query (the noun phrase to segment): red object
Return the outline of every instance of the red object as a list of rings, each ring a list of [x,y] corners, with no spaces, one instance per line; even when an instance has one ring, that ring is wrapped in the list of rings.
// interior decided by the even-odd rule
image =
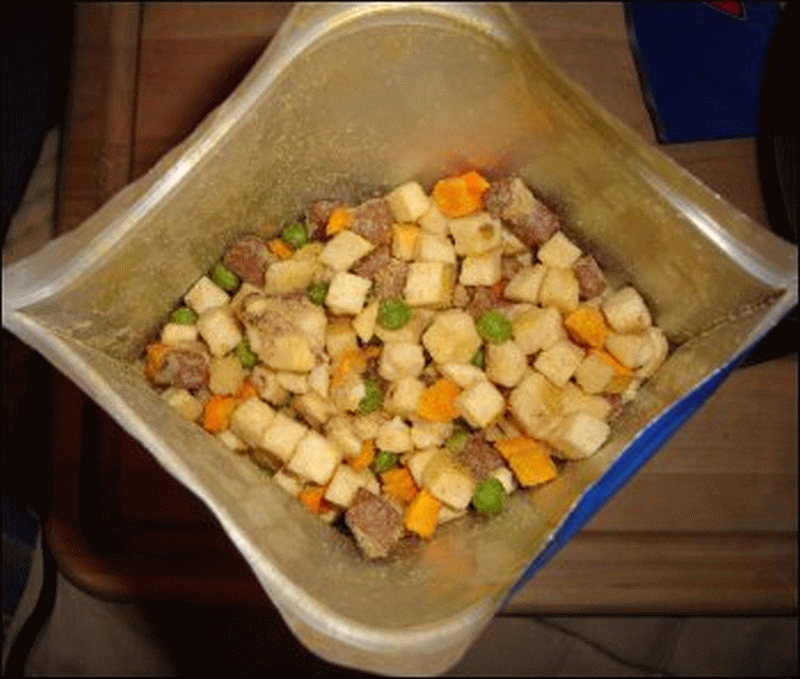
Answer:
[[[715,2],[706,2],[706,4],[719,11],[739,19],[745,19],[745,11],[743,2],[727,1],[717,1]]]

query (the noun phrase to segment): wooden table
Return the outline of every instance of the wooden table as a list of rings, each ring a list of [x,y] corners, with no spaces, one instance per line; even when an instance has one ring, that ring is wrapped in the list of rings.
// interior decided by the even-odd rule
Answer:
[[[516,595],[505,612],[599,614],[786,613],[797,609],[797,368],[794,356],[738,370],[709,402],[530,584]],[[69,123],[65,132],[57,231],[75,228],[117,190],[143,174],[168,150],[181,141],[210,110],[226,98],[261,53],[291,7],[289,3],[151,4],[78,4]],[[156,464],[151,456],[61,376],[53,376],[52,512],[45,522],[45,535],[65,576],[94,594],[119,600],[166,598],[213,603],[235,602],[261,605],[267,600],[250,571],[206,508]],[[630,54],[621,3],[524,3],[515,5],[535,31],[543,48],[566,72],[644,137],[655,143]],[[753,138],[667,146],[666,152],[754,219],[766,224],[758,181]]]

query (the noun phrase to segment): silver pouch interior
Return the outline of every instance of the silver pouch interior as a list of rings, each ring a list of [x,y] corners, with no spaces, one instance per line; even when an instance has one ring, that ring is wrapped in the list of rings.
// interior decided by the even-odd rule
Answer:
[[[210,507],[299,638],[313,651],[337,663],[386,674],[436,674],[455,664],[578,502],[619,457],[631,453],[641,429],[746,352],[797,303],[797,250],[727,203],[607,113],[549,62],[510,7],[503,5],[405,3],[299,4],[239,88],[181,145],[74,231],[3,272],[3,324],[66,374]],[[237,231],[272,231],[284,216],[323,196],[355,202],[415,178],[428,190],[435,179],[468,166],[520,176],[559,211],[568,235],[595,256],[615,283],[631,282],[640,290],[674,347],[671,357],[614,425],[612,438],[594,458],[568,465],[556,481],[538,490],[515,493],[506,512],[491,521],[460,520],[441,527],[433,539],[384,563],[366,563],[349,541],[271,483],[248,459],[234,456],[218,441],[171,411],[146,382],[139,359],[184,293],[219,257],[223,244]]]

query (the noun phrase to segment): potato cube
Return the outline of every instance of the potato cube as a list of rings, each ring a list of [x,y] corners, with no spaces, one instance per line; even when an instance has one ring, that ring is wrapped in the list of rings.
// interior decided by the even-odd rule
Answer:
[[[345,229],[336,234],[331,240],[326,243],[319,257],[321,263],[337,271],[346,271],[357,261],[373,250],[375,246],[369,241],[349,229]]]
[[[406,261],[410,261],[417,258],[417,253],[420,237],[420,228],[414,224],[402,223],[392,225],[392,240],[391,251],[393,257]]]
[[[345,458],[351,458],[356,457],[360,454],[362,447],[363,440],[355,431],[350,418],[345,416],[337,416],[330,419],[326,426],[326,433],[328,438],[336,445],[340,448]]]
[[[230,299],[227,293],[211,281],[208,276],[202,276],[195,284],[184,297],[185,303],[197,313],[202,314],[216,307],[225,306],[229,303]]]
[[[404,459],[404,464],[409,470],[418,486],[422,487],[423,479],[423,475],[426,467],[433,457],[441,453],[440,449],[433,447],[427,447],[427,448],[411,453]]]
[[[464,389],[479,381],[487,379],[487,377],[481,369],[471,364],[447,363],[438,366],[440,373],[454,382],[460,387]]]
[[[342,315],[356,315],[363,309],[367,294],[372,284],[370,280],[347,272],[338,272],[331,281],[325,301],[325,304],[333,314]]]
[[[554,416],[559,416],[562,410],[563,404],[562,396],[563,390],[550,382],[542,374],[532,370],[513,390],[509,397],[509,405],[511,413],[516,423],[530,435],[536,438],[542,428],[549,424]]]
[[[353,319],[352,326],[360,340],[365,343],[371,339],[375,332],[379,304],[377,301],[369,304]]]
[[[356,332],[350,323],[345,320],[340,319],[330,321],[327,325],[325,333],[325,346],[327,354],[333,359],[340,355],[343,351],[357,351],[359,348]]]
[[[620,362],[612,355],[605,350],[597,349],[591,349],[589,353],[595,356],[614,369],[614,376],[604,389],[604,394],[622,394],[629,386],[634,378],[632,370]]]
[[[316,361],[306,336],[299,335],[285,335],[274,338],[263,350],[259,352],[259,356],[267,366],[277,371],[309,372],[314,366]]]
[[[290,393],[301,394],[308,392],[310,388],[309,384],[308,375],[289,371],[277,371],[276,376],[279,384]]]
[[[188,324],[168,323],[162,328],[161,335],[161,342],[165,344],[173,345],[178,345],[182,343],[198,341],[198,328],[193,324]]]
[[[516,255],[526,254],[530,255],[530,252],[523,242],[518,238],[507,228],[503,227],[501,230],[501,239],[503,255],[511,256]]]
[[[482,341],[476,330],[474,320],[468,312],[453,309],[439,313],[422,337],[423,344],[432,357],[434,361],[440,364],[449,363],[459,363],[466,364],[470,362],[478,348],[482,345]]]
[[[418,182],[410,181],[396,188],[386,196],[386,200],[395,219],[399,222],[415,222],[429,210],[431,201]]]
[[[183,388],[169,387],[160,396],[174,409],[185,418],[191,421],[195,421],[203,414],[203,406],[199,399]]]
[[[346,508],[353,504],[358,489],[366,485],[366,481],[363,475],[346,464],[340,464],[336,469],[331,479],[324,496],[326,500],[341,507]]]
[[[607,420],[611,412],[612,408],[611,402],[603,396],[585,393],[581,388],[569,382],[564,388],[562,394],[563,414],[566,415],[576,412],[584,412],[598,419]]]
[[[517,483],[511,470],[504,466],[500,466],[491,471],[488,476],[498,479],[503,486],[506,493],[510,495],[517,487]]]
[[[331,478],[336,468],[341,461],[342,455],[338,448],[318,433],[311,429],[297,444],[294,453],[287,466],[288,470],[319,485],[325,485]]]
[[[308,374],[308,382],[309,388],[323,397],[327,397],[329,393],[330,375],[330,368],[328,364],[322,363],[316,365]]]
[[[394,453],[402,453],[413,449],[413,445],[410,428],[399,416],[395,418],[379,427],[375,443],[378,449]]]
[[[215,394],[225,395],[236,393],[246,375],[246,371],[242,368],[241,363],[237,357],[233,355],[229,355],[222,357],[214,357],[210,365],[208,386],[210,391]]]
[[[643,332],[634,334],[620,334],[612,332],[608,336],[606,342],[606,349],[621,363],[631,369],[639,368],[652,359],[655,352],[655,347],[649,335]]]
[[[292,400],[292,404],[295,409],[306,418],[308,422],[314,426],[320,426],[326,423],[336,411],[334,404],[328,399],[322,397],[314,391],[310,391],[305,394],[299,395]]]
[[[418,344],[395,342],[384,345],[379,364],[379,375],[390,382],[407,377],[417,377],[423,370],[425,363],[423,348]]]
[[[502,273],[501,265],[502,255],[502,250],[498,248],[476,255],[471,255],[465,256],[462,262],[459,279],[459,283],[466,286],[490,286],[495,284],[501,279]]]
[[[579,347],[568,340],[561,340],[549,348],[541,352],[534,362],[533,367],[542,373],[556,385],[563,387],[569,380],[584,358],[584,351]]]
[[[398,380],[391,387],[386,405],[387,410],[402,417],[409,417],[416,413],[419,400],[425,387],[424,383],[413,377],[406,377]],[[412,444],[413,442],[413,427],[412,429]]]
[[[526,355],[515,341],[510,340],[498,345],[488,343],[486,351],[486,377],[494,383],[507,387],[515,387],[522,379],[523,373],[527,364]]]
[[[308,427],[281,412],[277,412],[272,422],[265,430],[261,438],[260,446],[269,452],[275,455],[285,462],[290,460],[298,443],[308,433]]]
[[[227,307],[216,307],[201,314],[196,323],[199,333],[208,346],[213,356],[222,356],[235,348],[241,340],[243,336],[235,320]]]
[[[613,377],[615,373],[613,368],[603,361],[595,354],[588,354],[583,360],[576,370],[574,375],[576,382],[585,393],[590,394],[598,394],[602,393]]]
[[[561,231],[557,231],[549,240],[542,244],[537,253],[537,256],[540,261],[550,267],[569,268],[580,258],[582,251],[565,236]]]
[[[508,299],[516,301],[533,303],[534,304],[538,302],[540,288],[547,268],[541,264],[523,267],[509,280],[504,292],[504,296]]]
[[[424,232],[442,236],[449,235],[449,219],[442,214],[436,205],[435,201],[431,200],[428,208],[424,214],[417,220]]]
[[[502,248],[502,224],[484,211],[476,214],[450,220],[449,226],[454,242],[455,251],[459,255],[479,255],[488,251]]]
[[[422,484],[429,492],[446,505],[457,510],[466,509],[470,502],[477,482],[472,475],[458,467],[457,468],[447,454],[441,451],[437,451],[428,462],[422,475]]]
[[[539,292],[539,304],[546,307],[551,306],[556,308],[564,314],[574,311],[578,307],[579,299],[579,288],[578,281],[572,269],[556,267],[548,267],[544,275]]]
[[[548,438],[548,442],[553,446],[554,450],[553,454],[559,457],[572,460],[583,459],[589,457],[598,451],[608,438],[610,434],[610,428],[607,423],[584,412],[576,412],[565,416],[562,422]]]
[[[504,412],[505,402],[501,393],[489,382],[485,380],[476,383],[463,391],[456,400],[456,404],[465,419],[472,427],[481,428],[488,426]]]
[[[566,339],[566,332],[563,326],[561,315],[558,310],[551,306],[545,309],[536,307],[519,313],[512,321],[514,338],[526,355],[533,354],[550,347],[559,341]]]
[[[437,519],[437,525],[441,525],[462,517],[468,514],[467,508],[456,510],[444,504],[441,504]]]
[[[295,475],[288,472],[284,469],[281,469],[272,476],[272,481],[292,496],[297,497],[302,489],[303,487],[303,481],[299,479]]]
[[[449,263],[455,265],[457,261],[453,244],[446,236],[432,233],[422,232],[419,237],[419,243],[416,256],[417,261],[429,261]]]
[[[352,371],[345,376],[343,380],[331,388],[329,399],[337,410],[355,412],[358,408],[360,403],[366,395],[366,389],[364,381],[361,375],[356,371]]]
[[[253,295],[256,297],[263,297],[263,289],[244,280],[238,290],[230,301],[230,307],[232,311],[237,312],[244,306],[246,300]]]
[[[231,416],[230,429],[235,435],[251,446],[260,446],[264,432],[272,422],[275,416],[275,411],[267,404],[257,397],[253,396],[242,403],[234,410]]]
[[[240,439],[228,429],[226,429],[216,435],[216,438],[222,442],[227,448],[234,452],[240,453],[244,453],[248,448],[247,444]]]
[[[617,332],[625,334],[642,332],[653,323],[648,309],[640,294],[630,285],[608,295],[603,302],[601,308],[611,328]]]
[[[323,267],[316,258],[295,257],[273,263],[266,269],[264,291],[270,295],[284,294],[303,291],[310,285]]]
[[[350,418],[350,423],[354,433],[363,440],[372,439],[376,439],[379,428],[390,419],[386,414],[380,411],[376,411],[367,415],[355,416]]]
[[[411,306],[429,306],[437,308],[446,307],[450,305],[453,290],[455,283],[455,265],[443,262],[424,262],[412,262],[409,266],[404,291],[404,297]]]
[[[284,403],[289,395],[287,391],[282,387],[278,383],[275,372],[260,364],[254,367],[249,378],[255,386],[261,398],[271,404],[276,406]]]
[[[644,379],[651,377],[666,359],[668,352],[668,341],[663,331],[659,328],[652,326],[643,332],[649,340],[652,348],[651,357],[639,367],[636,373],[636,377]]]
[[[432,447],[441,446],[452,433],[453,429],[453,424],[449,422],[444,423],[413,420],[412,422],[411,431],[412,442],[415,448],[422,449]]]

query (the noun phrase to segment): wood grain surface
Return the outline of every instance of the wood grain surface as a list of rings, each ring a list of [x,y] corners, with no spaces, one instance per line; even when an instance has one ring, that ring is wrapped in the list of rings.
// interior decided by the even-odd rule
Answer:
[[[506,612],[559,614],[769,612],[797,610],[797,358],[791,357],[740,369],[608,505],[507,606]],[[143,174],[230,93],[260,55],[290,9],[291,3],[78,4],[69,126],[65,131],[57,226],[59,234],[76,227],[118,189]],[[46,535],[61,568],[74,583],[98,595],[114,599],[171,598],[212,603],[233,602],[262,605],[267,601],[250,571],[206,508],[156,464],[152,457],[61,376],[55,374],[53,434],[53,512],[46,522]],[[515,3],[550,58],[603,105],[651,143],[656,143],[630,52],[621,3]],[[740,139],[665,146],[663,150],[728,200],[761,223],[766,222],[758,181],[754,139]]]

